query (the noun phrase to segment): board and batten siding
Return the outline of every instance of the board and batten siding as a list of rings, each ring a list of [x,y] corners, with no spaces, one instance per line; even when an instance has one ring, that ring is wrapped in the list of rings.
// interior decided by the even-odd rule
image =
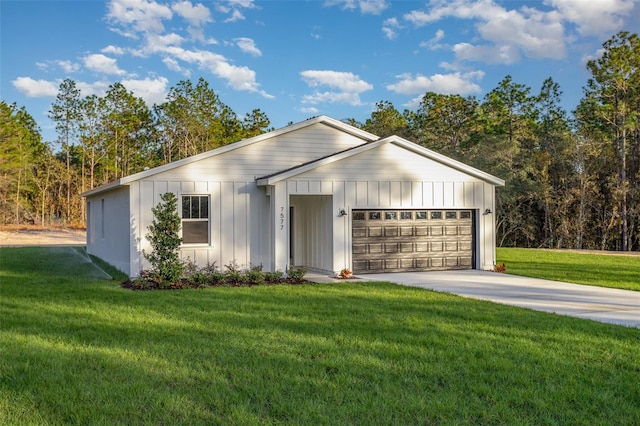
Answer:
[[[178,195],[180,212],[181,195],[208,195],[210,199],[210,244],[182,245],[181,256],[202,265],[214,263],[221,269],[226,265],[234,261],[241,266],[263,265],[267,270],[272,266],[271,243],[272,227],[270,223],[271,212],[265,188],[259,188],[254,181],[256,177],[280,171],[367,142],[362,139],[329,126],[319,123],[302,129],[235,149],[156,174],[151,178],[132,183],[133,200],[137,200],[134,207],[139,224],[135,237],[139,243],[131,259],[138,271],[149,266],[142,254],[142,250],[150,251],[150,246],[145,236],[153,218],[151,208],[157,205],[160,200],[160,195],[168,191]]]
[[[353,209],[387,208],[392,209],[432,208],[453,209],[470,209],[475,211],[477,229],[476,262],[482,269],[491,269],[495,263],[494,214],[483,215],[485,208],[493,208],[495,195],[494,186],[475,177],[394,145],[388,144],[378,149],[367,151],[337,162],[322,166],[288,179],[286,185],[288,195],[332,195],[332,226],[334,230],[332,270],[338,270],[351,264],[351,215],[341,218],[338,214],[341,208],[350,213]]]
[[[234,261],[241,266],[248,267],[252,265],[268,264],[270,262],[269,249],[270,236],[269,229],[269,204],[263,188],[258,188],[254,181],[199,181],[157,180],[142,180],[131,185],[136,196],[136,207],[140,225],[136,230],[136,239],[139,243],[133,261],[140,271],[150,266],[142,254],[143,250],[148,252],[151,248],[145,236],[153,219],[150,206],[155,206],[161,201],[160,196],[166,192],[173,192],[178,198],[178,211],[181,211],[181,196],[186,195],[209,196],[209,244],[184,244],[180,249],[182,259],[194,262],[201,266],[214,263],[222,270],[224,266]]]

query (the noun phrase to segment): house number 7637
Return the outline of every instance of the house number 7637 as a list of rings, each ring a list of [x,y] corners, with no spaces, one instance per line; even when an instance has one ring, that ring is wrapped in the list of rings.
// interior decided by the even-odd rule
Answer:
[[[283,230],[284,228],[284,218],[285,220],[284,208],[285,207],[281,206],[280,215],[280,230]]]

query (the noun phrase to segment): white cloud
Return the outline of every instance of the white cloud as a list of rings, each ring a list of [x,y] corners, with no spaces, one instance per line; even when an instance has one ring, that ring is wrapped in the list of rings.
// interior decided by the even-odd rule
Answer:
[[[545,3],[554,7],[559,11],[564,19],[573,23],[578,27],[578,32],[583,35],[609,35],[622,29],[624,25],[624,17],[629,15],[638,2],[635,0],[609,0],[587,1],[565,0],[546,0]]]
[[[433,51],[436,50],[440,49],[444,47],[443,45],[438,42],[443,39],[445,35],[444,31],[442,29],[438,29],[435,34],[433,38],[425,42],[422,42],[418,45],[423,48],[426,48]]]
[[[122,55],[126,52],[123,48],[111,45],[110,45],[106,47],[102,49],[101,48],[101,53],[117,55]]]
[[[240,67],[230,64],[228,60],[222,55],[207,51],[201,50],[187,50],[177,46],[170,46],[166,48],[165,53],[171,56],[174,62],[172,65],[177,64],[176,59],[192,64],[196,65],[227,81],[231,87],[237,90],[253,92],[258,93],[267,98],[272,98],[273,96],[260,89],[260,85],[256,81],[256,75],[254,71],[245,66]]]
[[[361,0],[359,3],[361,13],[365,14],[380,15],[383,11],[389,7],[389,4],[384,0]]]
[[[104,96],[109,87],[113,83],[105,80],[89,83],[81,81],[76,81],[76,87],[81,91],[81,95],[84,96],[94,95],[99,96]]]
[[[385,35],[385,37],[391,40],[395,39],[397,36],[396,29],[400,29],[401,27],[397,18],[393,17],[394,18],[389,18],[384,21],[382,30]]]
[[[119,75],[125,74],[126,73],[117,66],[117,61],[102,54],[89,54],[84,59],[84,65],[90,70],[106,74]]]
[[[185,75],[186,77],[190,77],[191,73],[189,69],[181,67],[179,63],[175,59],[167,57],[165,57],[162,61],[169,69],[175,72]]]
[[[244,52],[249,54],[253,56],[262,56],[262,52],[257,48],[253,39],[244,37],[234,39],[234,40],[239,48]]]
[[[307,70],[300,73],[303,79],[309,86],[314,88],[322,86],[328,86],[336,90],[332,91],[322,92],[317,91],[311,95],[307,95],[303,97],[303,103],[314,104],[329,102],[330,103],[346,103],[352,105],[360,105],[361,103],[359,95],[366,91],[372,90],[373,86],[352,73],[327,70]]]
[[[172,9],[179,15],[183,17],[189,24],[188,32],[194,40],[204,40],[204,35],[202,27],[208,22],[212,21],[210,10],[206,7],[199,3],[195,6],[189,1],[182,1],[172,5]]]
[[[146,56],[150,54],[158,53],[162,53],[166,51],[168,47],[173,46],[178,46],[182,44],[184,40],[183,36],[173,33],[163,35],[153,34],[149,34],[146,38],[146,44],[143,48],[139,53],[142,56]]]
[[[521,58],[519,50],[512,45],[507,44],[498,46],[494,45],[472,45],[468,43],[457,43],[453,48],[457,60],[461,60],[480,61],[491,64],[497,63],[504,64],[512,64],[518,62]]]
[[[119,33],[128,37],[136,38],[136,33],[140,32],[147,33],[152,32],[159,33],[164,30],[163,19],[171,19],[173,15],[169,7],[158,3],[154,1],[144,0],[112,0],[109,4],[107,18],[111,23],[121,25],[124,29],[116,29]]]
[[[35,80],[29,77],[17,77],[12,83],[16,89],[28,97],[55,97],[58,92],[58,86],[52,82],[44,80]]]
[[[466,73],[436,74],[430,76],[426,76],[419,74],[413,75],[408,73],[397,76],[400,80],[394,84],[386,85],[387,89],[396,93],[405,95],[422,94],[429,91],[444,94],[452,94],[467,95],[481,92],[481,87],[475,82],[481,80],[484,76],[484,72],[480,71],[475,71]]]
[[[432,7],[427,11],[415,10],[403,16],[405,20],[419,27],[450,17],[475,21],[476,28],[483,42],[475,43],[459,43],[454,51],[458,60],[471,60],[495,63],[512,63],[520,59],[521,55],[536,59],[547,58],[558,59],[566,57],[564,28],[561,15],[556,11],[543,11],[525,6],[518,10],[508,10],[491,0],[455,0],[450,2],[431,2]]]
[[[231,16],[224,21],[225,23],[241,21],[241,20],[245,20],[245,17],[243,13],[238,10],[233,10]]]
[[[338,5],[341,5],[343,10],[352,10],[359,9],[362,14],[380,15],[385,10],[389,7],[389,3],[385,0],[326,0],[324,4],[325,6],[330,7]]]
[[[59,60],[55,62],[64,72],[68,73],[72,73],[76,72],[80,70],[80,64],[72,62],[68,60]]]
[[[147,78],[143,79],[127,79],[120,81],[129,91],[133,92],[135,96],[142,98],[147,104],[149,106],[156,104],[160,104],[166,100],[168,79],[164,77],[151,78]]]
[[[212,20],[209,8],[199,3],[195,6],[189,1],[181,1],[172,5],[172,10],[188,21],[190,25],[199,27]]]

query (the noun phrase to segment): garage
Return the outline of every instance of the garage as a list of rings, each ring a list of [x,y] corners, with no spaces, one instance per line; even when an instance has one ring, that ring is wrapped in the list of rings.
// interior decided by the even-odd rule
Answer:
[[[456,269],[470,269],[474,267],[474,231],[473,210],[411,209],[394,210],[388,209],[352,210],[352,263],[354,273],[372,273],[441,270]]]

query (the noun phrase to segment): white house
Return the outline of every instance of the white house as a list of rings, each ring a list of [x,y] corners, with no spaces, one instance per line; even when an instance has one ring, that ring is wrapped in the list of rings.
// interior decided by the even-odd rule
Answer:
[[[356,273],[436,270],[441,269],[492,269],[495,264],[495,187],[505,185],[503,180],[396,136],[381,138],[326,116],[315,118],[123,178],[84,193],[87,204],[87,250],[133,277],[148,265],[141,251],[151,249],[145,236],[153,219],[151,208],[159,203],[161,194],[171,191],[178,196],[178,209],[182,219],[182,257],[202,265],[215,262],[220,268],[234,260],[240,265],[262,265],[265,270],[285,270],[291,265],[334,273],[348,267]]]

